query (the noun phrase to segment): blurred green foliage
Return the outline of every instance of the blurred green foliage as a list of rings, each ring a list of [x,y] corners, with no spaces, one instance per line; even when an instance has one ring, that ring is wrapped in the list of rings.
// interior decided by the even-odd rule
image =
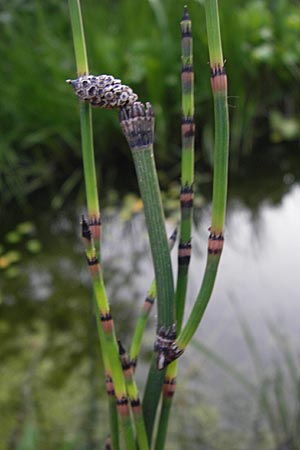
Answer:
[[[0,201],[22,200],[33,192],[46,187],[53,198],[53,206],[60,207],[65,198],[80,185],[81,175],[77,168],[81,165],[78,107],[72,91],[63,80],[75,76],[75,66],[67,4],[58,0],[11,0],[0,5],[0,47],[1,69],[0,73],[1,123],[0,146]],[[136,91],[142,101],[151,101],[155,109],[157,137],[156,149],[159,167],[171,169],[169,177],[178,178],[180,151],[180,22],[184,3],[188,4],[193,24],[196,83],[197,157],[210,162],[213,122],[203,1],[143,0],[137,4],[135,0],[82,0],[90,68],[92,74],[108,73],[119,77]],[[259,138],[272,139],[277,142],[299,138],[300,24],[299,5],[297,0],[222,0],[220,5],[222,30],[229,82],[232,132],[232,165],[238,167],[240,158],[250,153],[254,142]],[[120,133],[116,111],[94,110],[94,126],[99,176],[102,185],[135,187],[131,163],[125,142]]]

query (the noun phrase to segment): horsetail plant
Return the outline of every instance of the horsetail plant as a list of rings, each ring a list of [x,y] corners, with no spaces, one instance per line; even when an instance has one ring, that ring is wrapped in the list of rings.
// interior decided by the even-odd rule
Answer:
[[[89,220],[82,219],[82,236],[84,240],[87,259],[91,275],[98,310],[100,314],[101,326],[102,330],[99,333],[99,338],[107,371],[111,371],[111,375],[114,387],[117,409],[124,437],[125,445],[128,450],[135,450],[136,447],[134,439],[127,396],[126,387],[118,352],[118,347],[114,329],[114,323],[110,312],[110,308],[106,294],[100,262],[100,251],[101,225],[95,166],[91,114],[91,106],[87,103],[80,102],[80,113],[84,175],[86,190]],[[88,65],[80,4],[79,0],[69,0],[69,6],[77,68],[78,77],[88,74]],[[116,433],[115,425],[112,424]],[[116,437],[113,441],[117,442]]]
[[[181,83],[182,89],[182,115],[181,136],[182,142],[181,177],[181,185],[180,200],[181,214],[180,233],[178,253],[178,270],[175,300],[176,306],[176,317],[177,333],[180,333],[184,312],[185,302],[188,278],[188,271],[192,249],[191,242],[193,202],[194,192],[193,193],[194,171],[194,138],[195,134],[194,111],[194,85],[193,52],[192,25],[188,12],[187,6],[184,6],[184,14],[181,23],[181,39],[182,61]],[[160,417],[156,439],[155,450],[163,450],[165,446],[169,418],[173,399],[175,393],[178,363],[175,359],[167,368],[164,379]]]
[[[146,103],[146,106],[139,102],[135,102],[131,107],[121,109],[119,115],[121,127],[131,150],[135,166],[139,187],[144,205],[145,216],[151,249],[155,275],[157,294],[157,336],[156,347],[158,354],[162,354],[161,349],[162,344],[167,339],[173,341],[176,336],[175,323],[174,290],[172,269],[164,216],[153,152],[154,130],[154,113],[150,103]],[[155,418],[163,383],[163,373],[158,372],[153,359],[150,369],[145,390],[143,408],[148,439],[151,441]]]
[[[227,191],[228,165],[229,139],[229,128],[227,94],[227,78],[224,63],[222,50],[218,8],[218,4],[217,0],[205,0],[205,11],[207,28],[211,75],[211,81],[214,103],[215,131],[214,158],[213,192],[212,205],[212,214],[210,232],[208,240],[208,251],[206,267],[201,287],[192,311],[184,328],[176,340],[169,348],[169,353],[166,357],[166,364],[177,358],[183,353],[193,336],[202,318],[211,296],[215,281],[222,251],[224,242],[224,226],[226,209]]]
[[[88,208],[88,219],[81,219],[82,234],[96,302],[98,334],[101,346],[106,380],[106,388],[109,399],[111,435],[107,439],[105,448],[120,449],[118,429],[119,423],[123,433],[126,450],[164,449],[169,416],[176,384],[178,358],[185,350],[200,323],[213,290],[224,241],[223,231],[226,210],[229,130],[227,96],[227,82],[222,51],[217,0],[205,0],[205,5],[215,117],[214,173],[213,184],[212,214],[206,267],[201,287],[192,311],[182,331],[182,327],[191,253],[191,243],[194,171],[194,95],[193,48],[191,23],[186,6],[181,24],[182,44],[182,150],[180,203],[181,209],[181,218],[178,254],[178,268],[176,290],[174,288],[169,246],[174,246],[176,235],[171,236],[169,245],[165,228],[165,222],[153,152],[154,132],[154,113],[150,103],[142,104],[129,86],[122,84],[121,80],[110,75],[89,75],[79,0],[69,0],[69,5],[77,66],[78,78],[68,81],[81,101],[80,108],[84,173]],[[129,355],[117,339],[104,284],[101,262],[101,223],[97,187],[92,133],[91,106],[106,109],[118,108],[120,125],[131,149],[144,209],[154,268],[155,277],[144,303],[135,331]],[[158,356],[152,358],[142,405],[134,378],[134,374],[144,329],[155,298],[157,296],[157,333],[154,349]],[[160,398],[162,398],[162,405],[159,416],[157,412]],[[154,436],[154,426],[157,419],[156,436]]]

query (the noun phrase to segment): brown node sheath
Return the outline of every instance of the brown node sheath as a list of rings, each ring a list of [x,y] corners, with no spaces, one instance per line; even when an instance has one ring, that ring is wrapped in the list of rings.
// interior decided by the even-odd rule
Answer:
[[[102,327],[104,332],[107,333],[111,333],[113,329],[113,321],[112,317],[110,313],[100,313],[100,318]]]
[[[140,412],[141,412],[141,403],[139,398],[135,399],[130,401],[132,402],[130,402],[133,413],[136,414]]]
[[[183,94],[184,93],[190,92],[191,86],[194,82],[194,78],[193,65],[191,64],[187,64],[182,67],[181,77]]]
[[[184,148],[188,150],[193,148],[193,141],[195,133],[195,124],[193,118],[189,117],[183,117],[182,120],[181,130],[183,143],[184,143]]]
[[[224,243],[224,237],[222,233],[216,233],[211,231],[208,241],[208,253],[214,255],[220,255],[222,251]]]
[[[105,450],[112,450],[111,442],[111,438],[110,435],[108,435],[105,442]]]
[[[131,378],[133,374],[133,371],[131,363],[129,359],[128,353],[127,353],[120,340],[118,340],[119,354],[123,371],[124,375],[127,380]]]
[[[213,92],[226,92],[227,90],[227,77],[225,67],[220,65],[216,65],[211,68],[211,83]]]
[[[90,272],[92,277],[94,277],[98,275],[100,271],[100,265],[97,257],[95,256],[91,258],[87,258],[87,260]]]
[[[178,250],[178,261],[179,265],[185,266],[189,265],[190,260],[191,256],[191,251],[192,247],[191,245],[191,241],[187,241],[189,242],[180,242]]]
[[[125,416],[129,415],[129,411],[128,400],[127,398],[123,396],[124,397],[118,398],[117,398],[116,402],[118,411],[121,416]]]
[[[180,204],[182,209],[188,209],[193,207],[194,194],[193,187],[191,186],[186,185],[181,188],[180,197]]]
[[[164,397],[172,398],[174,395],[176,388],[176,378],[168,379],[170,378],[165,378],[163,386],[163,393]]]
[[[101,220],[100,215],[98,216],[90,216],[89,219],[89,226],[92,237],[96,240],[100,240],[101,238]]]
[[[154,304],[155,298],[151,297],[152,296],[147,296],[145,299],[143,306],[143,310],[147,313],[149,313],[152,308],[153,304]]]
[[[107,394],[111,396],[114,396],[115,394],[113,382],[112,377],[108,374],[106,374],[105,381]]]

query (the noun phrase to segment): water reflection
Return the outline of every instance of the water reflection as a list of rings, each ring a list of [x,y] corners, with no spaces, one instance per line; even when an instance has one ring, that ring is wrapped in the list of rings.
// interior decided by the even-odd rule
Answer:
[[[3,413],[0,437],[0,449],[15,448],[28,425],[32,424],[39,433],[39,449],[88,448],[100,448],[98,444],[105,435],[106,430],[95,425],[100,421],[106,421],[105,401],[99,403],[103,385],[90,303],[91,290],[79,235],[78,216],[67,212],[54,218],[46,214],[36,222],[37,238],[42,242],[42,251],[34,256],[26,253],[18,264],[19,276],[15,278],[1,277],[1,308],[0,331],[1,338],[0,403]],[[271,319],[281,329],[288,331],[293,346],[298,343],[292,341],[298,332],[300,311],[297,262],[300,251],[300,241],[297,237],[300,226],[300,185],[294,184],[279,202],[263,201],[254,212],[239,198],[230,198],[226,230],[226,243],[214,294],[196,338],[252,377],[249,350],[243,338],[237,314],[247,319],[267,365],[274,357],[274,343],[266,326],[266,320]],[[244,404],[242,388],[239,393],[239,402],[231,405],[235,413],[222,412],[222,397],[228,407],[228,396],[233,400],[236,395],[230,386],[230,376],[223,378],[224,374],[204,356],[191,348],[187,352],[181,370],[190,382],[180,381],[175,403],[175,410],[170,432],[170,438],[174,449],[193,448],[204,448],[205,440],[213,439],[218,421],[231,416],[231,421],[226,426],[235,431],[242,426],[247,430],[254,405],[248,414],[239,412]],[[116,214],[108,214],[104,221],[103,264],[108,292],[120,337],[128,346],[139,307],[153,276],[148,241],[142,214],[135,214],[130,222],[119,224]],[[194,253],[190,270],[191,274],[187,305],[190,309],[197,293],[205,262],[210,210],[209,204],[198,213],[193,238]],[[153,317],[143,352],[145,358],[153,340],[154,323]],[[179,420],[184,423],[189,436],[183,437],[176,429]],[[145,367],[142,362],[138,380],[142,387]],[[188,403],[192,416],[187,423],[184,413]],[[216,412],[215,405],[220,405],[221,416]],[[172,258],[176,272],[176,254]],[[203,411],[210,416],[203,421]],[[205,433],[198,423],[205,423]],[[202,388],[197,385],[200,377]],[[170,221],[168,228],[174,227]]]

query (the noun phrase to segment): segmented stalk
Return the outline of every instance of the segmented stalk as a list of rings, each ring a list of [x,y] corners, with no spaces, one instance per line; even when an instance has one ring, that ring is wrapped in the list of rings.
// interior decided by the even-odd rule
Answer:
[[[191,239],[192,217],[193,206],[194,158],[194,137],[195,133],[194,114],[194,83],[192,25],[188,12],[187,6],[184,7],[184,14],[181,23],[182,71],[181,77],[182,83],[182,152],[181,175],[181,192],[180,197],[181,215],[180,238],[178,256],[178,272],[176,292],[176,309],[177,331],[180,332],[183,317],[188,277],[188,270],[191,253]]]
[[[118,348],[114,330],[113,320],[110,314],[110,310],[106,295],[100,264],[100,246],[101,228],[100,213],[95,166],[91,113],[91,107],[87,104],[81,103],[80,108],[80,115],[82,138],[82,146],[84,173],[89,217],[88,221],[82,220],[82,235],[85,245],[86,254],[93,284],[94,293],[101,319],[102,332],[98,333],[103,353],[103,358],[106,362],[113,380],[114,387],[118,412],[127,450],[136,450],[126,392],[126,388],[118,353]],[[88,65],[80,4],[79,0],[69,0],[69,6],[78,76],[88,73]],[[117,443],[117,436],[112,440]],[[116,432],[114,425],[112,432]]]
[[[181,171],[181,189],[180,198],[181,214],[180,237],[178,252],[178,271],[175,301],[176,305],[176,317],[177,333],[180,333],[184,312],[185,302],[188,278],[188,271],[191,254],[191,236],[192,222],[193,200],[194,194],[193,190],[194,174],[194,138],[195,134],[194,113],[194,86],[193,53],[192,24],[188,12],[187,6],[185,6],[183,17],[180,24],[181,28],[182,70],[181,76],[182,88],[182,148]],[[156,439],[155,450],[164,450],[165,444],[172,401],[175,392],[178,363],[174,361],[167,368],[164,380],[161,411]]]
[[[182,332],[177,339],[175,344],[177,356],[185,349],[195,332],[202,318],[210,298],[214,285],[225,238],[223,237],[226,208],[228,168],[229,129],[227,94],[227,78],[223,59],[218,9],[218,4],[217,0],[205,0],[205,6],[211,73],[211,81],[214,103],[215,129],[214,158],[213,190],[212,207],[212,219],[208,244],[208,254],[204,277],[199,293],[192,311],[188,320]]]
[[[97,257],[90,228],[86,220],[82,217],[81,226],[82,224],[82,236],[84,241],[87,260],[90,271],[92,281],[97,305],[100,317],[102,332],[98,333],[101,342],[101,346],[104,356],[103,360],[107,360],[113,383],[115,393],[117,409],[120,418],[120,422],[123,430],[127,450],[136,449],[135,445],[131,421],[125,382],[118,352],[118,346],[115,334],[114,323],[110,311],[110,307],[107,298],[100,264]]]
[[[201,287],[192,311],[184,328],[176,340],[176,341],[169,345],[168,353],[165,356],[165,365],[171,362],[182,354],[193,336],[202,318],[212,293],[216,277],[224,242],[224,237],[223,232],[226,210],[227,188],[228,160],[229,132],[228,107],[227,100],[227,80],[222,53],[217,0],[206,0],[205,5],[211,72],[211,81],[214,103],[215,129],[214,158],[213,194],[212,203],[212,219],[208,244],[208,251],[206,267]]]
[[[149,450],[149,446],[144,421],[140,399],[139,394],[134,378],[134,373],[132,364],[127,353],[119,340],[119,353],[123,370],[124,376],[125,377],[128,396],[130,403],[134,421],[135,427],[138,446],[139,450]]]

